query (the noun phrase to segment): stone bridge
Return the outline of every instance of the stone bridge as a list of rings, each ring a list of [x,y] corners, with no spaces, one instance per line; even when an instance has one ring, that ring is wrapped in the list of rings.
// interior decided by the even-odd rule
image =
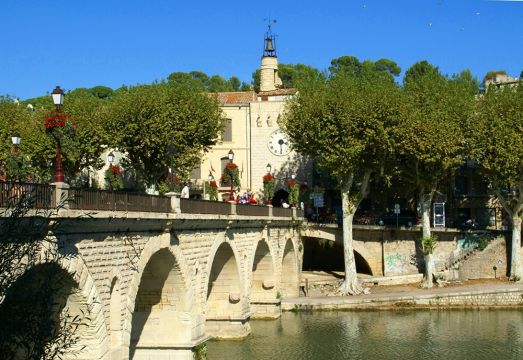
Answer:
[[[236,339],[246,337],[250,332],[249,319],[254,318],[277,318],[280,314],[280,298],[298,296],[303,249],[298,229],[303,218],[301,212],[295,210],[214,202],[185,200],[173,195],[154,211],[129,210],[136,201],[126,197],[125,201],[115,200],[107,201],[108,193],[96,192],[96,201],[88,200],[91,195],[85,192],[80,196],[71,189],[56,187],[47,197],[56,202],[65,195],[71,200],[57,213],[61,225],[54,234],[67,251],[76,255],[61,261],[60,266],[79,290],[67,298],[67,307],[72,315],[89,313],[79,331],[80,340],[75,349],[80,352],[66,359],[192,359],[198,346],[210,338]],[[95,210],[106,206],[114,210]],[[38,272],[38,265],[29,271]]]
[[[424,265],[424,261],[420,246],[421,230],[419,226],[394,228],[379,226],[354,225],[353,236],[353,245],[358,272],[374,276],[388,276],[416,274],[422,271]],[[326,252],[318,250],[308,251],[311,247],[311,240],[315,242],[319,239],[334,243],[334,254],[339,254],[343,261],[343,247],[342,230],[337,225],[323,224],[311,224],[302,232],[305,249],[304,261],[315,261],[314,257],[321,257],[325,258]],[[436,268],[440,271],[444,266],[450,255],[456,248],[456,241],[463,233],[457,229],[439,228],[432,230],[437,237],[439,242],[434,254]],[[327,257],[326,261],[337,261]]]

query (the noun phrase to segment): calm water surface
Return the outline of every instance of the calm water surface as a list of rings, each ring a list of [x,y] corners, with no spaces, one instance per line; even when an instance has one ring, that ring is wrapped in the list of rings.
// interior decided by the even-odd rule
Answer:
[[[382,359],[469,359],[475,360],[508,359],[523,360],[523,310],[483,310],[379,311],[293,313],[284,312],[280,319],[272,321],[251,320],[252,333],[245,341],[212,341],[208,343],[208,360],[243,359],[268,360],[279,359],[285,360]]]

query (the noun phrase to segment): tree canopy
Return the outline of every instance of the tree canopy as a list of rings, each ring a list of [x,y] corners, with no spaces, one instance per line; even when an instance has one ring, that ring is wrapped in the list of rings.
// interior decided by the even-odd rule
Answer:
[[[169,166],[173,166],[186,175],[196,165],[203,153],[216,143],[224,121],[221,110],[215,99],[204,94],[191,87],[168,83],[142,85],[129,88],[128,92],[115,95],[108,116],[108,130],[112,137],[108,143],[126,153],[127,159],[127,166],[135,170],[140,177],[149,185],[157,184]],[[174,153],[169,148],[170,144],[176,148]]]

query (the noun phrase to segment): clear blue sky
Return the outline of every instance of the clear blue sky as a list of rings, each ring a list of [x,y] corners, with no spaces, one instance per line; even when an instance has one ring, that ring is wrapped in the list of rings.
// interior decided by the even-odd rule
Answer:
[[[502,69],[517,77],[523,69],[523,1],[447,0],[338,0],[265,1],[261,1],[93,0],[0,0],[0,28],[2,36],[2,51],[0,55],[0,95],[8,94],[23,99],[44,95],[58,84],[67,89],[103,85],[115,88],[120,86],[147,83],[167,77],[171,72],[199,70],[211,75],[218,74],[225,77],[238,76],[241,80],[250,82],[252,73],[259,65],[266,26],[263,19],[270,17],[278,20],[273,29],[278,36],[277,48],[279,61],[285,63],[303,63],[325,70],[333,58],[351,54],[361,59],[389,58],[397,62],[404,71],[417,61],[425,59],[449,74],[468,68],[481,80],[487,71]]]

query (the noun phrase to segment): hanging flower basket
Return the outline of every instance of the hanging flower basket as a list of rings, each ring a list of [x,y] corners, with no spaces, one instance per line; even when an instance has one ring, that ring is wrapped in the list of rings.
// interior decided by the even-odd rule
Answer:
[[[264,176],[263,177],[263,193],[265,201],[268,203],[270,202],[274,195],[275,185],[275,178],[269,173]]]
[[[211,181],[205,184],[207,194],[209,194],[209,199],[212,201],[218,201],[218,186],[215,180],[211,180]]]
[[[66,113],[56,111],[47,115],[44,119],[43,125],[47,133],[53,137],[57,141],[64,140],[65,137],[72,138],[75,134],[75,127],[79,124],[72,120],[70,115]]]
[[[292,179],[288,181],[289,195],[289,202],[291,206],[297,206],[297,205],[299,201],[299,196],[300,186],[298,182],[294,179]]]
[[[108,186],[110,190],[119,190],[123,188],[123,176],[121,167],[118,165],[109,165],[109,168],[106,170],[105,175],[105,179],[108,184]]]
[[[231,162],[227,163],[221,177],[221,181],[222,185],[226,186],[230,186],[231,178],[233,179],[233,186],[238,189],[241,185],[240,183],[239,170],[237,165]]]

